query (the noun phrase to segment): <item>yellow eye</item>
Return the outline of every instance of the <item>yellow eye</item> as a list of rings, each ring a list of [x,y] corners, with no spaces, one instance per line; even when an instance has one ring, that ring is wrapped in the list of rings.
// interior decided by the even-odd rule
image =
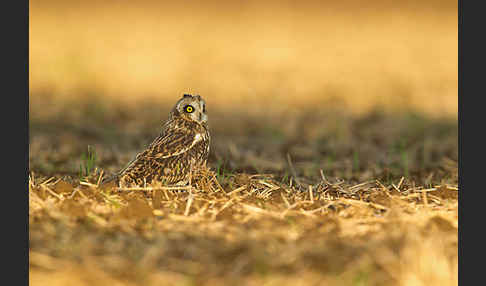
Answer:
[[[184,112],[191,113],[195,110],[194,109],[191,105],[186,105],[188,106],[185,106],[184,110],[186,111]]]

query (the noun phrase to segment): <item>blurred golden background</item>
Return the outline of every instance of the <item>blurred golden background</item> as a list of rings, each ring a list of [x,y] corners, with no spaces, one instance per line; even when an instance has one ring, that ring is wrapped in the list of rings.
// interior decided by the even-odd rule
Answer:
[[[390,111],[411,109],[434,116],[457,117],[457,82],[458,58],[457,1],[388,1],[384,0],[362,1],[170,1],[74,1],[30,0],[30,37],[29,79],[31,111],[49,110],[50,106],[41,105],[47,97],[53,104],[89,95],[104,98],[110,101],[134,104],[141,100],[155,101],[171,106],[182,93],[200,93],[212,108],[262,111],[277,110],[310,106],[333,107],[340,106],[350,112],[365,112],[376,108]]]
[[[382,0],[306,1],[129,1],[125,0],[91,1],[30,0],[29,119],[29,278],[32,285],[404,285],[457,285],[458,165],[457,93],[458,89],[458,40],[457,1]],[[209,163],[223,192],[168,194],[150,197],[141,192],[113,192],[93,187],[100,175],[118,172],[156,137],[171,108],[183,93],[200,94],[207,102],[211,140]]]

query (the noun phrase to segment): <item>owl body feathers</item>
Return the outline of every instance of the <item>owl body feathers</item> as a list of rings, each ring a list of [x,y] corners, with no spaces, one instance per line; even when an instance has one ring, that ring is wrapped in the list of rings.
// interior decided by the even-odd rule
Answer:
[[[207,117],[205,113],[205,101],[199,96],[193,96],[185,95],[178,102],[169,115],[169,119],[164,125],[161,133],[145,150],[141,152],[123,169],[116,174],[115,178],[121,187],[143,186],[147,184],[160,183],[163,185],[186,185],[189,181],[190,173],[197,168],[206,165],[209,152],[210,140],[210,136],[207,124]]]

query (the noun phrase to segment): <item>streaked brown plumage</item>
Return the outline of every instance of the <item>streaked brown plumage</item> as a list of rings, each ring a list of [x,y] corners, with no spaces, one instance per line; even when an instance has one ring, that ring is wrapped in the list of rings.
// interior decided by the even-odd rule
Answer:
[[[145,150],[140,153],[123,169],[116,174],[111,180],[115,179],[121,187],[142,186],[146,184],[156,183],[160,183],[164,185],[187,185],[190,172],[196,168],[206,165],[209,152],[210,137],[208,129],[205,102],[199,95],[194,96],[185,94],[176,104],[169,114],[169,119],[164,125],[161,133]]]

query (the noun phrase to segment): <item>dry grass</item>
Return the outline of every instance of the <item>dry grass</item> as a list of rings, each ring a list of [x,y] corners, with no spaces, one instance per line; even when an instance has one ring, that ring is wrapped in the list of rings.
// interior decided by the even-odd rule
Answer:
[[[29,223],[30,285],[458,285],[458,191],[457,76],[457,2],[449,1],[353,1],[335,2],[307,1],[301,5],[291,1],[204,2],[186,1],[182,4],[148,1],[136,5],[125,1],[30,1]],[[98,188],[99,176],[117,171],[157,135],[172,103],[184,92],[197,92],[207,99],[211,137],[210,169],[195,174],[191,190],[176,192],[155,186],[145,189]],[[95,170],[80,178],[79,169],[88,145],[96,151]]]
[[[432,119],[415,115],[388,115],[373,113],[360,118],[337,113],[324,115],[307,111],[279,124],[268,119],[240,117],[236,122],[219,120],[212,125],[213,141],[210,161],[211,169],[194,177],[194,189],[187,193],[175,193],[163,189],[125,190],[99,189],[96,185],[102,172],[110,173],[121,167],[157,133],[160,126],[159,111],[140,107],[109,108],[100,116],[88,116],[92,104],[76,110],[85,117],[66,112],[63,121],[35,116],[31,116],[30,189],[30,277],[32,285],[63,284],[70,280],[70,285],[104,284],[127,285],[229,285],[457,285],[458,174],[457,169],[457,125],[452,121]],[[80,183],[77,173],[80,155],[89,144],[97,151],[96,170],[88,178],[89,183]],[[310,124],[310,130],[319,129],[317,133],[301,128]],[[210,119],[219,118],[215,110]],[[296,125],[294,129],[287,129],[287,124]],[[124,120],[118,114],[127,114]]]
[[[31,117],[30,140],[30,277],[32,285],[97,285],[323,285],[457,285],[458,208],[457,123],[413,115],[386,115],[378,112],[359,117],[336,113],[324,115],[307,111],[279,123],[268,118],[251,118],[241,115],[234,120],[219,120],[224,112],[211,112],[213,140],[210,159],[211,169],[194,177],[194,189],[182,194],[163,189],[125,190],[100,189],[96,185],[102,172],[110,173],[120,168],[157,134],[160,125],[159,110],[144,107],[112,107],[96,117],[89,112],[98,104],[89,103],[86,109],[78,107],[79,117],[68,106],[57,116],[45,117],[34,111]],[[87,178],[88,183],[80,182],[77,169],[88,144],[97,151],[96,170]]]
[[[239,174],[227,180],[234,188],[221,188],[210,170],[205,172],[191,190],[183,193],[174,193],[161,188],[133,191],[110,188],[100,189],[93,183],[73,185],[62,180],[41,180],[30,177],[30,246],[31,280],[36,285],[68,283],[72,285],[104,285],[109,282],[118,285],[186,285],[259,285],[264,284],[315,285],[324,283],[354,285],[457,285],[457,187],[444,185],[426,189],[414,186],[403,178],[389,186],[377,181],[353,185],[342,182],[329,182],[325,177],[313,186],[299,187],[282,184],[270,176]]]

